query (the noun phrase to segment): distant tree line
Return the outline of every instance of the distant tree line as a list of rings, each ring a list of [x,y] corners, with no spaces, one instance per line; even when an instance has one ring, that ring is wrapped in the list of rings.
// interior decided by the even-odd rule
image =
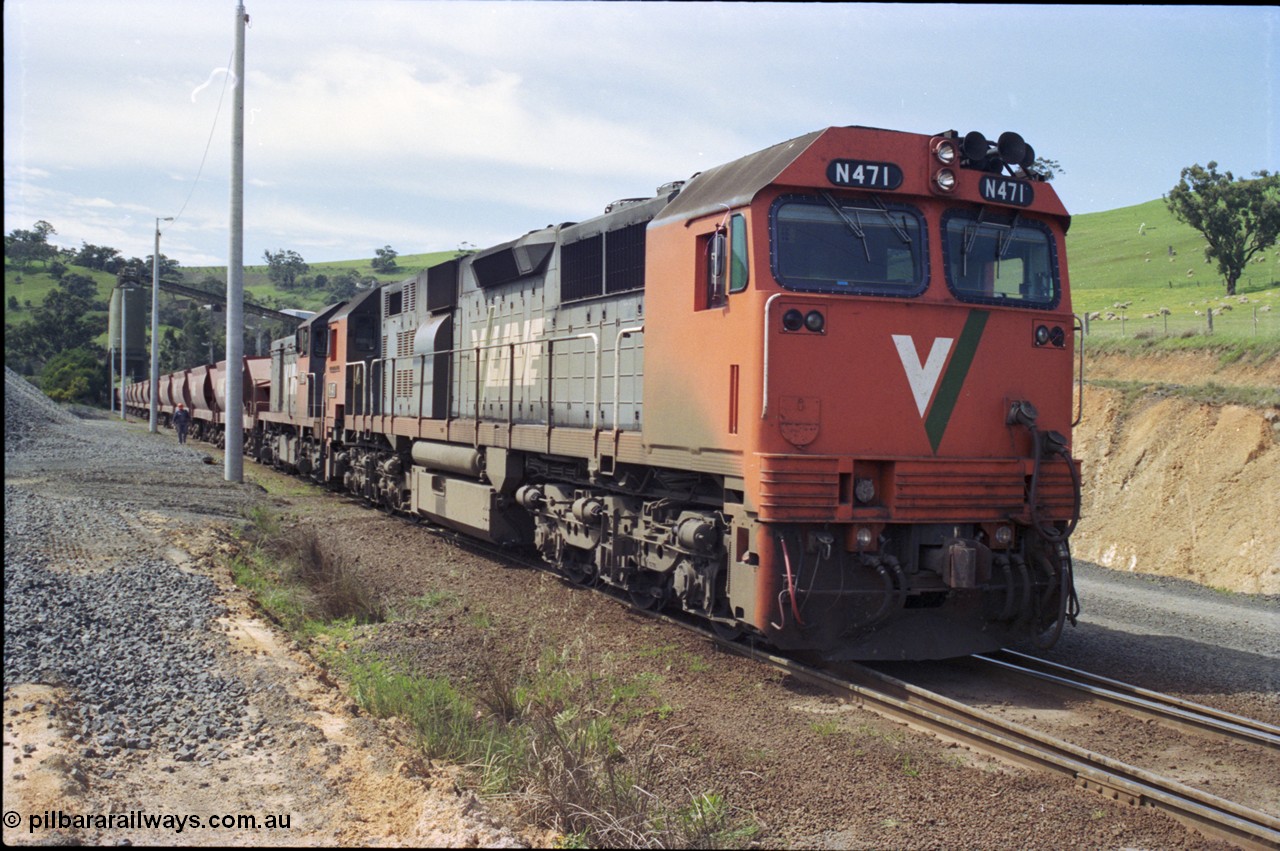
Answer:
[[[107,331],[109,302],[99,294],[99,283],[88,275],[71,271],[71,267],[119,276],[124,272],[150,283],[155,257],[126,258],[115,248],[83,242],[78,250],[58,247],[48,241],[57,231],[48,221],[39,220],[29,229],[15,229],[5,236],[5,254],[6,280],[21,287],[27,274],[46,275],[57,283],[37,305],[10,293],[6,303],[10,312],[29,311],[29,321],[6,322],[5,363],[21,374],[34,378],[48,395],[61,401],[106,405],[111,390],[107,351],[94,341]],[[164,327],[158,346],[161,373],[201,363],[213,363],[225,357],[225,325],[218,312],[189,301],[162,300],[158,322]],[[282,290],[323,290],[336,302],[353,297],[360,287],[377,284],[377,277],[362,276],[352,269],[335,274],[308,275],[310,268],[296,251],[265,252],[269,278]],[[226,283],[210,275],[197,282],[186,282],[178,261],[159,255],[160,278],[222,297]],[[397,254],[389,245],[377,250],[370,266],[380,273],[394,272]],[[293,326],[282,322],[268,323],[245,335],[274,339],[288,334]],[[267,297],[256,300],[265,307],[282,309],[278,299]],[[246,339],[245,352],[256,350],[252,340]]]
[[[361,275],[354,269],[346,269],[339,272],[310,274],[311,268],[297,251],[281,249],[274,252],[268,250],[264,252],[264,259],[267,265],[269,278],[277,288],[287,291],[323,291],[334,301],[343,301],[354,297],[360,288],[375,286],[380,280],[374,275]],[[396,261],[398,254],[389,244],[376,250],[370,264],[372,269],[379,274],[393,274],[398,268]]]

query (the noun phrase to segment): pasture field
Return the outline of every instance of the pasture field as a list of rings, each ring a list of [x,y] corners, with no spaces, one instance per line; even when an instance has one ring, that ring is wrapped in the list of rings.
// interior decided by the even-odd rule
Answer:
[[[1258,254],[1240,279],[1235,297],[1225,296],[1225,284],[1215,265],[1205,261],[1203,236],[1190,227],[1176,221],[1160,199],[1139,205],[1075,217],[1066,239],[1074,312],[1088,319],[1088,345],[1126,346],[1131,345],[1170,348],[1242,348],[1280,353],[1280,244]],[[1212,334],[1208,327],[1212,312]]]

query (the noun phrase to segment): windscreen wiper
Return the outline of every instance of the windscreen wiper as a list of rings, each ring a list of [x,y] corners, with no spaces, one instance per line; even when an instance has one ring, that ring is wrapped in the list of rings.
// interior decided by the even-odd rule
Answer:
[[[847,213],[831,195],[827,190],[821,190],[820,194],[841,219],[852,234],[862,242],[867,262],[872,262],[865,232],[857,221],[850,219]]]

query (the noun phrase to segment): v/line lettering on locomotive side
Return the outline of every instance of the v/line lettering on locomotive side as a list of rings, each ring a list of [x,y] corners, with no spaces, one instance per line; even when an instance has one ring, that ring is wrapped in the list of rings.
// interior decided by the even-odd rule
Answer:
[[[474,327],[470,330],[471,346],[478,354],[478,362],[483,364],[482,384],[489,389],[508,386],[533,387],[540,379],[540,364],[543,353],[545,320],[542,316],[529,319],[506,321],[491,327]]]

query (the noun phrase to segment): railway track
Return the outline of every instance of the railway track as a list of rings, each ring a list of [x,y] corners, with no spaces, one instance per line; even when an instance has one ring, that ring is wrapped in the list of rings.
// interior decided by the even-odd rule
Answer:
[[[1280,849],[1280,818],[1068,742],[862,665],[851,664],[827,671],[716,635],[701,624],[668,614],[636,611],[699,633],[722,648],[782,670],[797,679],[831,691],[861,707],[1006,761],[1068,777],[1078,786],[1120,802],[1162,810],[1209,838],[1224,840],[1248,849]],[[1159,720],[1273,750],[1280,749],[1280,728],[1011,651],[968,658],[977,665],[1071,689]],[[527,567],[547,569],[540,561],[457,537],[457,544]],[[627,606],[626,596],[597,586],[599,592]]]
[[[1162,722],[1280,751],[1280,727],[1087,672],[1054,663],[1014,651],[1004,650],[997,653],[970,657],[977,663],[1019,676],[1030,677],[1053,686],[1080,692],[1133,713],[1153,718]]]
[[[1211,839],[1220,839],[1248,849],[1280,849],[1280,818],[1226,799],[1004,719],[992,713],[862,665],[848,664],[835,671],[822,670],[716,634],[699,622],[631,605],[625,594],[590,583],[590,587],[641,614],[700,633],[719,647],[779,669],[796,678],[844,697],[853,704],[1005,761],[1066,776],[1078,786],[1120,802],[1159,809]],[[1280,728],[1007,650],[968,658],[975,663],[1086,693],[1129,710],[1272,750],[1280,748]],[[416,517],[405,520],[473,552],[529,568],[549,570],[541,559],[480,542]]]
[[[837,674],[817,669],[783,657],[709,636],[723,647],[785,670],[794,677],[844,696],[853,703],[917,728],[1016,764],[1065,775],[1082,787],[1127,804],[1158,808],[1210,838],[1228,841],[1248,849],[1280,849],[1280,818],[1255,810],[1012,722],[982,710],[861,665],[843,665]],[[1146,693],[1154,704],[1154,693]]]

